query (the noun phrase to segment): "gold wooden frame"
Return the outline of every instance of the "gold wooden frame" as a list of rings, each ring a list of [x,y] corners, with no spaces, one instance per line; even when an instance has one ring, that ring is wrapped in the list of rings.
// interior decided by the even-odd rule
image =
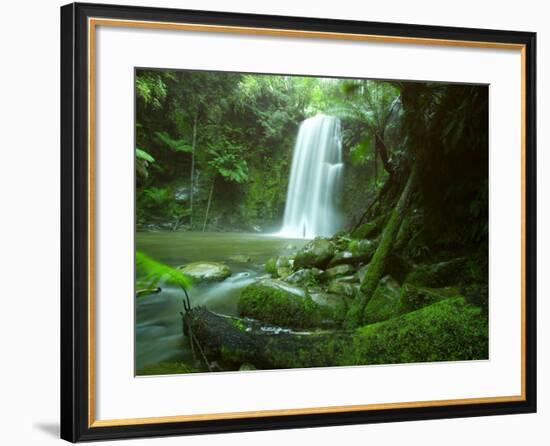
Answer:
[[[226,420],[253,417],[265,417],[313,414],[355,412],[369,410],[379,410],[512,402],[526,401],[526,146],[526,45],[521,44],[459,40],[373,35],[247,27],[195,24],[96,18],[88,18],[88,97],[89,101],[88,116],[88,251],[88,382],[88,428],[213,420]],[[95,39],[97,26],[104,26],[225,33],[256,35],[346,40],[376,42],[479,48],[488,48],[508,50],[519,50],[521,55],[521,394],[507,396],[373,404],[239,412],[101,420],[95,418],[95,289],[94,285],[95,273],[95,135]]]

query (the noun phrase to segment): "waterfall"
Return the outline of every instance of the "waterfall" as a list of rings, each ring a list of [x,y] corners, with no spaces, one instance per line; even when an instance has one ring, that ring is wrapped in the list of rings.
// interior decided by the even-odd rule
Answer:
[[[301,238],[313,238],[317,236],[331,236],[339,229],[340,219],[337,204],[340,193],[343,167],[340,122],[338,118],[321,114],[314,117],[307,119],[301,123],[294,149],[290,179],[287,195],[283,224],[279,235],[286,237]]]

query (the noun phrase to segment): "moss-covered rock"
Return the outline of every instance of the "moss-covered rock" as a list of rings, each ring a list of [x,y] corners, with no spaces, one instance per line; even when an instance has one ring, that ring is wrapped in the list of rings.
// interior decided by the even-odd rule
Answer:
[[[418,310],[384,322],[368,325],[359,329],[354,341],[354,348],[349,349],[351,355],[342,362],[373,364],[378,364],[488,359],[488,320],[480,308],[470,305],[461,296],[441,301]]]
[[[290,257],[284,256],[279,256],[276,261],[276,276],[285,279],[293,273],[292,272],[293,261]]]
[[[357,240],[350,240],[344,251],[337,251],[329,263],[328,267],[344,264],[357,265],[362,263],[366,263],[370,261],[376,249],[376,243],[370,240]]]
[[[348,307],[350,302],[349,299],[344,296],[320,291],[310,293],[311,298],[314,302],[322,307],[330,308],[332,311],[331,317],[337,322],[342,321],[345,316]]]
[[[277,277],[277,258],[274,257],[267,260],[264,266],[264,271],[276,277]]]
[[[195,262],[185,265],[179,267],[180,271],[194,280],[194,281],[199,283],[204,282],[217,282],[225,280],[227,277],[231,276],[231,270],[227,265],[216,262],[205,262]]]
[[[327,289],[329,293],[340,295],[351,298],[354,297],[358,290],[359,286],[348,282],[347,280],[336,279],[331,281]]]
[[[353,237],[359,239],[372,238],[380,233],[380,225],[375,221],[370,221],[359,226],[352,234]]]
[[[294,260],[287,256],[280,256],[268,259],[264,267],[265,271],[270,274],[275,278],[280,278],[285,279],[292,274],[293,261]]]
[[[298,284],[310,284],[314,283],[323,275],[323,271],[317,268],[304,268],[306,269],[301,269],[295,272],[286,278],[285,281],[289,283]]]
[[[334,326],[336,324],[335,315],[331,307],[319,305],[302,289],[288,284],[279,280],[265,279],[248,286],[242,290],[238,304],[238,309],[241,316],[248,317],[268,323],[291,328],[308,328]]]
[[[460,296],[460,292],[457,289],[449,287],[436,289],[425,287],[418,287],[408,283],[403,285],[400,295],[399,304],[399,312],[404,313],[411,312],[451,297],[455,297]]]
[[[372,298],[366,306],[363,318],[363,322],[366,324],[370,324],[387,320],[397,316],[400,314],[400,302],[401,290],[399,285],[394,279],[389,276],[385,276],[380,282]]]
[[[461,283],[468,283],[471,279],[467,258],[460,257],[447,261],[437,263],[416,265],[412,270],[405,278],[405,282],[420,286],[434,287],[437,288],[454,285]]]
[[[306,268],[315,267],[324,269],[335,254],[335,247],[333,242],[324,238],[318,237],[307,244],[300,250],[297,253],[294,260],[294,268]]]
[[[332,279],[337,277],[346,276],[352,275],[355,271],[354,267],[348,264],[342,264],[330,268],[325,271],[323,277],[328,279]]]

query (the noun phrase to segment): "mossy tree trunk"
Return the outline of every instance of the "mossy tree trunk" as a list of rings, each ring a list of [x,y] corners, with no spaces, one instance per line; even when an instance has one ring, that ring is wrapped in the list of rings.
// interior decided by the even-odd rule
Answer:
[[[488,331],[487,318],[480,308],[470,305],[461,297],[454,297],[428,306],[413,312],[382,322],[365,326],[355,330],[299,332],[272,329],[266,330],[266,325],[254,320],[228,317],[213,313],[203,307],[195,307],[184,314],[184,335],[195,340],[207,362],[218,361],[238,367],[242,363],[251,363],[259,369],[280,368],[291,368],[403,363],[412,362],[488,359]],[[418,333],[426,334],[419,338]]]
[[[366,273],[361,283],[360,292],[358,293],[347,314],[344,322],[344,326],[350,329],[361,325],[365,308],[372,297],[384,272],[389,257],[391,253],[400,227],[408,208],[416,180],[416,166],[413,165],[410,175],[398,201],[383,231],[379,245],[369,265]]]

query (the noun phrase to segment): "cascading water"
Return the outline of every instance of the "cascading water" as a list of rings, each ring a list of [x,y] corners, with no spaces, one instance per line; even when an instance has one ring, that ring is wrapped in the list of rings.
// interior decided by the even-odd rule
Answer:
[[[294,150],[282,230],[278,235],[295,238],[313,238],[317,236],[327,236],[332,235],[339,229],[340,217],[337,207],[337,203],[340,193],[343,167],[340,122],[338,118],[320,114],[301,122]]]

